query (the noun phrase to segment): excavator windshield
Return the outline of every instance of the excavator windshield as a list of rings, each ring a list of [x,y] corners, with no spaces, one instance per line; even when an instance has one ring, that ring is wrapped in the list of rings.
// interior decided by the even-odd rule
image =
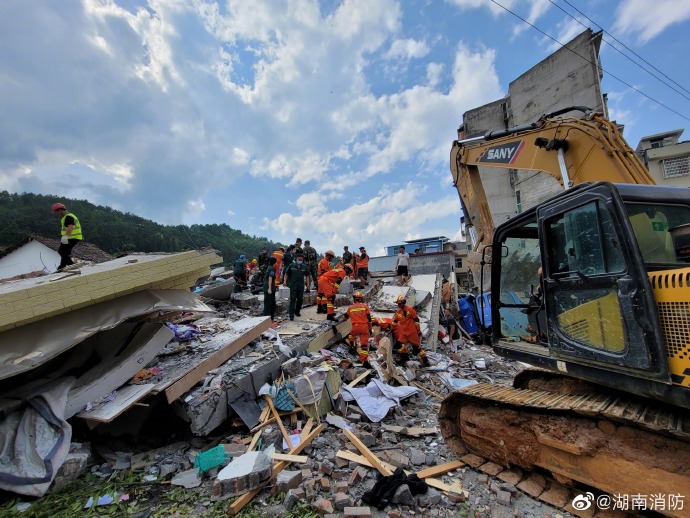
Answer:
[[[690,206],[656,203],[626,203],[626,207],[641,252],[645,263],[651,266],[659,265],[667,268],[670,265],[681,265],[686,266],[690,261],[690,257],[680,255],[678,243],[674,242],[673,233],[681,227],[690,223]],[[681,237],[676,237],[675,241],[679,241]]]

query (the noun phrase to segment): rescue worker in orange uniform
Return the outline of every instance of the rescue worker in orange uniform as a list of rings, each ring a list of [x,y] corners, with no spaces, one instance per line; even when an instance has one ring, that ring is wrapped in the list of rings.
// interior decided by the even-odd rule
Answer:
[[[357,272],[357,276],[363,285],[368,285],[367,279],[368,277],[368,267],[369,257],[366,252],[365,247],[359,247],[360,254],[356,254]]]
[[[282,276],[281,270],[282,268],[282,264],[283,256],[285,251],[283,247],[280,247],[278,250],[274,251],[272,255],[276,258],[276,263],[274,267],[276,275],[275,282],[276,286],[280,284]]]
[[[321,259],[318,265],[317,270],[316,285],[317,283],[317,295],[316,299],[317,309],[317,313],[326,313],[327,301],[325,294],[321,291],[318,279],[325,273],[332,270],[330,262],[334,259],[334,253],[331,249],[325,252],[325,257]]]
[[[394,316],[392,326],[395,345],[402,365],[409,360],[410,351],[407,347],[408,342],[412,346],[412,350],[415,355],[418,355],[422,366],[429,366],[429,362],[421,343],[422,336],[419,319],[414,308],[406,305],[406,298],[401,294],[396,300],[398,308]]]
[[[327,320],[335,321],[335,297],[342,281],[346,276],[350,274],[352,269],[349,265],[345,265],[343,269],[336,269],[328,271],[319,277],[318,284],[318,292],[322,298],[317,297],[317,313],[327,313]]]
[[[352,323],[352,327],[347,338],[347,342],[351,351],[355,350],[359,357],[360,362],[366,367],[370,367],[368,360],[369,344],[369,340],[373,324],[370,309],[364,302],[364,295],[360,292],[355,292],[353,295],[354,304],[349,307],[345,315],[345,319],[350,319]],[[357,338],[359,338],[359,348],[357,348]]]
[[[329,250],[325,252],[325,257],[319,262],[317,272],[317,276],[321,277],[320,276],[328,271],[332,270],[331,263],[334,259],[335,256],[333,250]]]

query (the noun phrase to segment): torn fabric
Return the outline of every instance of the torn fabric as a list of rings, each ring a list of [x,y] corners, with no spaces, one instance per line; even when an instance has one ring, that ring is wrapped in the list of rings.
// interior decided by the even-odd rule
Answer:
[[[67,395],[74,382],[74,378],[65,378],[40,394],[30,397],[27,401],[28,406],[12,413],[0,422],[0,488],[20,494],[39,497],[47,492],[59,468],[64,462],[69,452],[72,431],[71,427],[64,418]]]

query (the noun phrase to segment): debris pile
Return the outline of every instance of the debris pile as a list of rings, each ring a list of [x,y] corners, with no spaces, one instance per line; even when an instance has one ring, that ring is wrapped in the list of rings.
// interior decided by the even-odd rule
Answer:
[[[547,507],[525,496],[509,482],[498,483],[452,455],[438,432],[437,412],[443,397],[458,386],[478,381],[508,384],[520,365],[498,359],[487,348],[466,341],[454,358],[438,336],[440,275],[422,275],[411,278],[410,286],[395,286],[392,279],[381,279],[363,291],[376,319],[390,319],[395,308],[385,302],[403,293],[417,309],[431,367],[421,369],[418,361],[397,365],[386,330],[374,326],[378,347],[370,352],[370,366],[363,366],[345,343],[351,324],[341,317],[352,296],[344,294],[336,322],[326,322],[306,300],[300,319],[276,321],[259,315],[261,304],[239,305],[232,299],[214,300],[215,310],[198,304],[156,318],[163,339],[111,390],[75,406],[75,415],[88,425],[79,431],[91,442],[73,443],[47,498],[73,487],[68,484],[80,476],[93,487],[105,487],[96,500],[85,498],[83,504],[107,506],[201,516],[236,514],[250,506],[264,516],[284,516],[308,507],[318,514],[351,517],[453,516],[469,512],[486,516],[494,507],[520,504],[526,515],[542,516]],[[147,420],[160,416],[160,408],[186,423],[186,430],[156,426],[158,446],[151,448],[152,440],[143,439]],[[165,499],[166,494],[175,494],[175,500]]]

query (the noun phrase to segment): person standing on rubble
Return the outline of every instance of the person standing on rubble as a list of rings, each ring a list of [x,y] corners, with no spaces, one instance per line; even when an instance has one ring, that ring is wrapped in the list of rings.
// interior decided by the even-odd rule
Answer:
[[[352,272],[352,268],[347,264],[341,269],[336,269],[328,271],[319,277],[318,286],[318,291],[322,298],[317,297],[317,313],[327,313],[327,320],[331,321],[335,321],[335,297],[344,278]]]
[[[275,282],[276,276],[276,272],[274,267],[276,263],[276,258],[273,257],[268,258],[267,268],[264,277],[263,289],[264,299],[264,305],[263,316],[270,316],[273,323],[275,318],[276,304],[276,287]]]
[[[272,255],[276,259],[276,263],[274,267],[276,274],[276,285],[280,285],[281,271],[283,258],[285,251],[284,247],[280,247],[279,249],[274,251]]]
[[[343,248],[342,261],[343,264],[347,264],[352,265],[353,258],[353,254],[349,251],[349,247],[348,246],[344,246]]]
[[[295,259],[295,245],[289,245],[287,252],[283,256],[282,268],[281,277],[281,282],[285,285],[285,276],[288,266],[293,263]]]
[[[448,335],[451,341],[451,352],[456,353],[459,347],[462,343],[458,324],[453,316],[450,308],[446,308],[444,311],[444,315],[439,322],[445,327],[448,332]]]
[[[261,252],[258,257],[258,265],[259,271],[260,281],[263,282],[267,268],[268,268],[269,256],[267,251],[267,247],[263,246]]]
[[[298,237],[296,240],[295,245],[295,251],[294,249],[295,256],[299,253],[304,253],[304,249],[302,247],[302,239]],[[306,255],[305,258],[306,260]]]
[[[366,286],[368,284],[367,280],[368,276],[368,267],[369,257],[367,254],[364,246],[359,247],[360,253],[356,258],[357,260],[357,275],[362,284]]]
[[[61,243],[58,249],[58,253],[61,257],[61,261],[57,271],[60,271],[67,266],[75,264],[71,257],[72,249],[83,240],[81,225],[78,218],[72,213],[68,211],[64,204],[60,203],[54,203],[51,208],[53,213],[59,213],[61,220]]]
[[[409,274],[409,254],[405,250],[405,246],[399,246],[399,253],[396,262],[396,269],[398,277],[398,282],[400,286],[401,286],[407,282]]]
[[[442,282],[442,289],[441,296],[442,308],[450,308],[450,303],[452,292],[452,288],[449,280],[444,278]]]
[[[242,292],[246,286],[247,278],[247,267],[246,256],[243,254],[234,262],[233,273],[236,283],[234,291],[237,292]]]
[[[422,336],[419,319],[414,308],[406,305],[406,300],[405,296],[399,295],[396,300],[398,308],[394,316],[392,326],[396,349],[395,351],[399,356],[402,366],[409,360],[410,353],[407,347],[408,342],[412,346],[412,350],[415,355],[418,355],[422,366],[429,366],[429,362],[423,347],[421,347],[421,340]]]
[[[354,304],[349,307],[345,314],[345,319],[350,319],[352,323],[352,327],[346,341],[347,341],[351,353],[356,352],[362,365],[368,368],[371,367],[368,360],[369,344],[369,340],[373,325],[370,309],[364,301],[364,297],[362,293],[358,291],[353,294],[353,298]],[[357,341],[359,341],[359,348],[357,348]]]
[[[321,289],[321,285],[319,281],[322,275],[332,270],[330,262],[334,259],[334,252],[331,250],[326,250],[324,258],[321,259],[318,265],[317,274],[317,295],[316,299],[317,309],[317,313],[326,313],[327,301],[326,294]]]
[[[304,261],[304,252],[296,253],[296,260],[286,268],[285,277],[285,284],[289,287],[290,291],[289,316],[290,320],[294,320],[295,316],[301,317],[300,311],[303,303],[305,284],[305,278],[309,275],[309,271]]]
[[[316,250],[310,245],[310,240],[306,240],[304,248],[305,262],[310,273],[310,274],[306,279],[306,292],[310,292],[312,283],[313,281],[315,288],[317,281],[317,272],[318,258]]]

